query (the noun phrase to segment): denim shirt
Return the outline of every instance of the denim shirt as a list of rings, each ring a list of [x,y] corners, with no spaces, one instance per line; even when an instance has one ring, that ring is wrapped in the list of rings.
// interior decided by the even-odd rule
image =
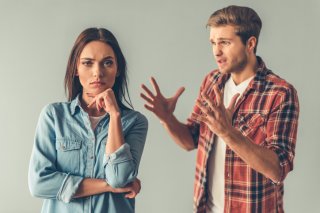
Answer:
[[[80,198],[73,198],[81,182],[85,178],[96,178],[103,179],[110,185],[115,188],[122,187],[131,182],[137,177],[138,172],[138,168],[145,143],[148,125],[147,119],[141,114],[133,110],[121,110],[121,121],[125,144],[113,153],[109,155],[104,154],[108,135],[109,118],[108,114],[101,119],[94,131],[92,129],[88,114],[80,106],[79,95],[73,101],[69,102],[49,104],[41,112],[36,130],[35,139],[30,162],[28,178],[29,180],[29,188],[32,195],[44,199],[42,208],[42,212],[46,212],[63,213],[67,212],[80,213],[101,213],[99,212],[112,213],[118,212],[125,213],[129,213],[134,212],[135,204],[135,200],[131,199],[125,198],[123,193],[115,193],[107,192],[102,194]]]

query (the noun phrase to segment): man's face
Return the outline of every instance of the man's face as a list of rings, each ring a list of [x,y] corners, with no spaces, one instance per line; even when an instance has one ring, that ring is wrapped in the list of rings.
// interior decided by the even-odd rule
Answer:
[[[227,26],[211,27],[210,30],[210,41],[212,45],[213,51],[214,56],[220,72],[225,73],[239,73],[244,69],[248,62],[248,53],[245,46],[242,42],[240,37],[235,34],[235,26],[225,25]]]

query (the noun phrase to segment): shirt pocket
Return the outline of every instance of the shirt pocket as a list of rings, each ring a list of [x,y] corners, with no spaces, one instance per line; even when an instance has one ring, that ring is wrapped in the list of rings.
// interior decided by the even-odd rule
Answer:
[[[244,136],[249,137],[254,143],[259,144],[263,144],[266,135],[265,132],[266,115],[259,113],[246,113],[248,114],[243,114],[238,117],[238,128]]]
[[[80,166],[81,162],[81,153],[82,141],[77,139],[58,138],[56,141],[57,159],[57,168],[63,172],[75,174],[79,174]]]

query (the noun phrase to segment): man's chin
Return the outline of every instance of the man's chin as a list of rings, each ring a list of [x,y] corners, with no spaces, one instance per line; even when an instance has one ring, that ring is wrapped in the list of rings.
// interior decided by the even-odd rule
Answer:
[[[230,72],[230,70],[225,68],[219,68],[220,73],[225,74],[231,73]]]

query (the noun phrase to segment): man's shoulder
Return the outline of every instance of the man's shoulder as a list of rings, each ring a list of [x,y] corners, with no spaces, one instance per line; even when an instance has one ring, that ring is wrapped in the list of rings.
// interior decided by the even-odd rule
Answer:
[[[266,89],[273,89],[289,91],[295,92],[295,89],[293,85],[286,80],[281,77],[278,75],[274,73],[270,70],[268,70],[265,80],[266,84]]]

